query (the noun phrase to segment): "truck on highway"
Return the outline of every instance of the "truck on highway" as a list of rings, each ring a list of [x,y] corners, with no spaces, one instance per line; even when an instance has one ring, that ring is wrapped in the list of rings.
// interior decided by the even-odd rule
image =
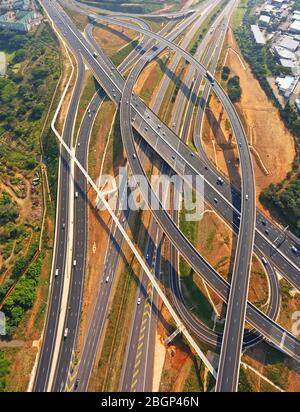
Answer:
[[[210,84],[214,84],[214,82],[215,80],[213,75],[207,70],[206,73],[206,75],[207,79],[212,83]]]
[[[261,258],[264,265],[266,266],[268,264],[268,260],[264,257]]]

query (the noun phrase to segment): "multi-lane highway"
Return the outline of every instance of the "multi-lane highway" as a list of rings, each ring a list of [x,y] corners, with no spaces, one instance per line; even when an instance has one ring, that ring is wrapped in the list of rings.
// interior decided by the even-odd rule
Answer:
[[[227,283],[217,275],[213,282],[211,278],[214,271],[198,254],[192,246],[182,234],[178,232],[178,228],[163,209],[162,205],[158,201],[159,210],[152,210],[155,217],[171,241],[197,273],[200,273],[211,286],[226,300],[228,296],[222,294],[222,287],[216,288],[215,282]],[[128,160],[131,168],[137,176],[145,173],[144,172],[135,153],[134,139],[131,128],[131,120],[133,116],[131,112],[131,104],[129,104],[132,96],[134,81],[138,76],[141,68],[136,65],[131,74],[126,81],[122,96],[121,111],[121,128],[125,150],[128,154]],[[247,313],[251,315],[248,320],[260,331],[265,328],[267,323],[276,328],[276,333],[271,333],[267,330],[264,332],[265,336],[274,340],[278,347],[283,340],[282,336],[284,333],[285,339],[285,344],[287,344],[287,335],[291,341],[286,349],[290,354],[290,350],[297,352],[298,341],[293,336],[289,335],[265,315],[261,313],[251,305],[249,304],[250,309]],[[143,194],[143,188],[140,188],[144,198],[150,205],[154,195],[150,197],[151,187],[148,187]],[[173,163],[169,158],[161,146],[159,152],[164,159],[173,167]],[[256,312],[255,319],[252,318],[253,312]],[[149,116],[146,112],[143,117]],[[137,120],[133,121],[136,127]],[[297,357],[300,355],[295,353],[293,354]],[[132,106],[137,107],[134,103]],[[158,126],[151,126],[156,128]]]
[[[214,187],[216,182],[215,171],[203,169],[203,164],[197,156],[191,156],[190,150],[182,143],[179,144],[176,135],[169,129],[164,126],[166,138],[162,138],[162,130],[158,131],[157,126],[158,120],[153,113],[146,109],[140,100],[134,98],[131,105],[132,93],[134,82],[129,78],[125,84],[123,79],[119,75],[117,71],[107,59],[100,55],[98,59],[93,58],[93,51],[78,31],[66,16],[62,17],[63,13],[51,8],[51,4],[46,1],[42,2],[72,48],[81,53],[83,58],[92,69],[96,77],[110,97],[118,103],[122,98],[121,113],[123,112],[123,120],[122,125],[126,134],[126,141],[131,134],[131,122],[134,126],[151,146],[159,149],[159,153],[168,160],[169,165],[176,171],[181,170],[188,171],[192,170],[194,174],[199,174],[199,170],[203,170],[207,171],[206,175],[210,174],[215,179],[214,184],[206,184],[210,192],[217,192],[217,196],[221,199],[220,204],[224,203],[229,211],[229,219],[238,233],[239,224],[238,219],[239,211],[239,207],[235,197],[224,188]],[[161,210],[162,214],[158,220],[162,227],[167,233],[173,243],[178,248],[182,251],[186,247],[186,252],[181,254],[190,262],[197,272],[208,279],[211,284],[215,282],[214,288],[226,301],[229,290],[233,291],[229,297],[229,311],[227,315],[228,333],[225,326],[225,339],[223,347],[229,347],[228,339],[234,337],[236,342],[231,345],[230,353],[225,352],[221,353],[222,366],[220,376],[222,376],[220,390],[233,390],[236,388],[237,376],[237,367],[240,355],[240,350],[239,345],[241,345],[245,310],[242,307],[246,305],[247,299],[247,293],[248,281],[247,276],[243,276],[243,285],[239,284],[239,277],[237,277],[236,283],[232,282],[234,287],[230,289],[228,284],[223,284],[216,274],[211,271],[208,265],[196,255],[184,238],[179,234],[176,225],[172,226],[164,214],[164,210]],[[297,347],[298,343],[294,338],[279,327],[267,317],[263,317],[263,315],[252,306],[248,304],[247,314],[255,327],[267,337],[278,345],[280,344],[286,352],[297,358],[299,355]],[[254,234],[254,224],[248,224],[243,229],[243,223],[245,216],[245,210],[243,210],[243,205],[251,205],[245,208],[247,213],[251,208],[252,214],[255,213],[255,203],[253,207],[254,193],[248,190],[243,196],[247,196],[242,199],[242,215],[240,233],[244,233],[248,243],[242,243],[247,247],[239,253],[242,269],[246,266],[248,270],[251,253],[251,245],[249,233],[253,230]],[[299,277],[299,269],[297,267],[283,251],[278,252],[276,245],[272,248],[276,250],[272,259],[277,261],[277,267],[279,266],[284,275],[293,280],[294,284],[297,284]],[[174,49],[181,55],[188,57],[184,52],[172,43],[162,39],[160,35],[151,34],[145,27],[135,28],[136,30]],[[241,139],[242,128],[237,119],[237,124],[232,125],[236,132],[240,152],[248,152],[248,147],[245,139]],[[218,95],[224,99],[225,105],[228,113],[234,119],[236,114],[226,99],[226,96],[215,81],[211,85]],[[128,159],[131,166],[135,171],[135,167],[132,156],[136,151],[134,144],[133,135],[131,141],[124,144],[128,154]],[[267,237],[256,230],[256,243],[258,238],[270,248],[270,242],[272,244]],[[241,307],[236,315],[230,302],[236,302],[236,300],[240,301]],[[80,288],[83,286],[77,285],[75,291],[71,290],[70,296],[81,296]],[[293,269],[291,274],[286,274],[286,266],[288,265]],[[170,136],[174,137],[173,146],[168,142]],[[75,337],[77,327],[75,322],[72,328]],[[202,75],[206,76],[206,72],[198,64],[198,69],[202,70]],[[133,79],[138,76],[140,70],[137,70],[131,79]],[[233,214],[231,204],[232,200],[236,210]],[[130,23],[121,22],[120,25],[125,25],[130,28]],[[84,240],[85,235],[81,232],[77,234]],[[249,182],[251,179],[251,170],[248,170]],[[80,217],[84,214],[84,209],[80,209]],[[248,222],[252,222],[252,217],[248,215]],[[241,271],[237,268],[236,273],[247,273]],[[230,371],[230,379],[225,380]],[[62,350],[60,353],[60,359],[63,359]],[[155,143],[153,146],[153,138],[156,138]],[[68,365],[68,361],[63,361],[64,364]],[[172,157],[175,152],[175,162]],[[167,221],[167,226],[161,225]],[[46,325],[46,334],[48,330],[48,325]],[[185,167],[182,170],[182,161]],[[224,195],[228,196],[229,203]],[[77,263],[73,272],[76,272]],[[197,162],[197,167],[192,163]],[[76,181],[81,178],[76,176]],[[231,311],[233,316],[228,316]],[[110,20],[106,18],[107,21],[116,22]],[[245,162],[241,162],[247,164],[248,158]],[[140,171],[144,172],[142,166]],[[205,176],[207,182],[209,177]],[[201,162],[201,169],[198,168]],[[66,356],[71,356],[69,352]],[[142,58],[145,60],[145,54]],[[59,385],[56,390],[60,389]]]
[[[69,157],[65,150],[61,150],[58,187],[56,224],[54,256],[52,269],[51,282],[51,289],[47,319],[44,332],[41,351],[38,362],[38,366],[34,384],[34,391],[46,391],[55,348],[57,344],[57,331],[59,320],[64,281],[67,276],[70,276],[71,268],[67,266],[67,253],[70,231],[69,213],[70,191],[70,168]],[[67,145],[71,147],[73,132],[79,99],[81,91],[84,71],[84,67],[81,56],[75,54],[76,57],[78,70],[76,82],[73,92],[63,130],[63,138]],[[79,263],[83,265],[84,261]]]

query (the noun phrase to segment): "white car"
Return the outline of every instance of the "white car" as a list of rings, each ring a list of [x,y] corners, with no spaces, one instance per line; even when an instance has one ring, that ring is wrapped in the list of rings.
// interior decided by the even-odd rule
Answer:
[[[138,298],[137,303],[137,305],[140,305],[141,301],[141,298]]]

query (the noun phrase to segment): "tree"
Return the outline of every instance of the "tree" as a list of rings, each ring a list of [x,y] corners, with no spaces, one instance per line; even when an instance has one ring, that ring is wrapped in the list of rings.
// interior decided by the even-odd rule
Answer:
[[[24,49],[20,49],[16,51],[13,59],[13,63],[15,64],[20,62],[24,60],[26,56],[26,51]]]
[[[43,112],[45,108],[45,105],[43,103],[39,103],[34,106],[33,105],[32,111],[30,116],[32,120],[39,120],[42,116]]]
[[[36,67],[32,69],[32,76],[34,80],[37,80],[46,78],[48,76],[49,72],[48,68],[44,67]]]
[[[241,94],[240,81],[238,76],[234,76],[228,80],[228,84],[227,85],[229,98],[233,101],[231,102],[236,102],[240,100]]]
[[[230,73],[230,68],[227,66],[223,66],[222,71],[222,72],[221,76],[223,80],[227,81]]]

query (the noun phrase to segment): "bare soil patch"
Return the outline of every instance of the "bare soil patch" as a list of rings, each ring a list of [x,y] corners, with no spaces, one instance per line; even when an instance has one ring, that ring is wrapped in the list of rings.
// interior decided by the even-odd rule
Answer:
[[[109,25],[109,27],[100,25],[94,28],[93,34],[95,39],[104,52],[108,57],[112,57],[112,55],[125,46],[133,40],[138,37],[137,32],[131,29],[121,28],[119,26]]]
[[[238,75],[240,78],[240,83],[242,91],[241,102],[237,105],[244,118],[244,121],[247,126],[246,130],[250,144],[254,147],[260,157],[262,162],[268,171],[268,176],[263,172],[257,161],[253,158],[255,172],[257,191],[257,196],[266,187],[271,183],[277,183],[284,179],[287,173],[291,168],[295,153],[294,140],[292,135],[288,132],[280,118],[278,111],[268,99],[257,81],[253,76],[249,67],[245,62],[241,63],[242,58],[236,43],[231,35],[227,35],[226,41],[226,45],[230,47],[224,64],[230,67],[231,71],[231,75]]]

